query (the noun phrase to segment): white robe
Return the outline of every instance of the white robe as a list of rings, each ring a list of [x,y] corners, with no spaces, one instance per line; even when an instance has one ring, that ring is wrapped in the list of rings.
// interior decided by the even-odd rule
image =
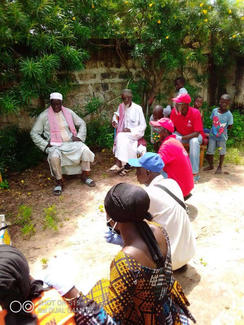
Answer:
[[[163,226],[168,233],[171,247],[172,269],[175,270],[183,266],[194,256],[196,249],[196,243],[193,231],[192,230],[189,218],[183,207],[167,193],[162,189],[154,185],[161,184],[167,188],[182,201],[184,201],[182,192],[177,182],[172,179],[165,179],[161,174],[153,179],[149,186],[145,187],[145,189],[149,196],[150,200],[150,205],[149,212],[153,215],[153,220]]]
[[[125,109],[124,124],[124,128],[129,128],[132,132],[122,132],[118,133],[116,140],[116,144],[114,152],[116,158],[123,162],[123,163],[127,163],[129,159],[137,158],[137,152],[138,140],[143,137],[146,127],[146,123],[142,108],[142,107],[132,102],[131,106]],[[114,113],[113,120],[114,121],[118,122],[116,117],[119,117],[119,109]]]
[[[94,155],[90,150],[84,143],[86,136],[86,123],[75,113],[72,110],[68,109],[72,116],[74,124],[78,129],[77,137],[81,139],[81,141],[73,142],[71,139],[73,134],[72,134],[66,121],[62,113],[63,124],[68,135],[69,141],[64,142],[59,146],[53,146],[48,148],[47,152],[49,155],[56,151],[56,153],[59,157],[61,161],[62,173],[70,175],[82,173],[82,167],[81,165],[82,161],[89,162],[94,162]],[[50,139],[50,130],[48,116],[48,111],[47,109],[39,115],[32,129],[30,134],[33,141],[42,151],[44,151]],[[48,157],[51,172],[53,176],[52,166],[50,165],[50,161]]]

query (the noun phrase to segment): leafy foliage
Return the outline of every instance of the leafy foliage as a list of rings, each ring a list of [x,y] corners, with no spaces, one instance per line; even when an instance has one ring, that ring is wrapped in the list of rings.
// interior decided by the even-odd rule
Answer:
[[[21,130],[15,126],[11,126],[0,130],[0,171],[3,175],[8,171],[21,171],[33,166],[37,165],[43,157],[43,153],[34,145],[30,137],[29,132],[25,130]],[[25,158],[28,157],[28,159]]]
[[[58,218],[56,205],[55,204],[48,207],[49,208],[44,208],[44,229],[48,228],[52,229],[56,231],[58,230],[58,224],[59,218]]]

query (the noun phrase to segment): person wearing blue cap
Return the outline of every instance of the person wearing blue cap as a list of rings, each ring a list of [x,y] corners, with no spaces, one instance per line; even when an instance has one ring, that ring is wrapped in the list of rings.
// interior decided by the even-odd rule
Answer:
[[[161,158],[157,153],[148,152],[138,159],[129,159],[129,164],[134,167],[136,167],[136,175],[139,183],[146,185],[145,189],[149,196],[150,200],[150,204],[149,211],[153,217],[153,221],[155,221],[164,227],[168,233],[171,247],[172,265],[173,270],[176,270],[184,266],[194,256],[196,248],[195,238],[191,228],[190,220],[187,214],[185,204],[183,203],[184,199],[181,189],[176,181],[172,179],[163,177],[161,173],[163,169],[164,164]]]

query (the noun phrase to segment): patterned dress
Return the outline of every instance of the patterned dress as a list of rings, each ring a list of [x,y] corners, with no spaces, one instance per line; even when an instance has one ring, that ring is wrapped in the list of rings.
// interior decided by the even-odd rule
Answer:
[[[102,306],[109,315],[119,324],[154,325],[189,324],[188,318],[195,322],[195,320],[188,310],[189,303],[185,296],[179,283],[173,278],[171,262],[169,239],[164,229],[163,231],[167,241],[168,249],[163,268],[153,269],[141,265],[133,258],[121,251],[117,255],[111,263],[110,280],[102,280],[98,281],[88,294],[87,297],[95,301]]]

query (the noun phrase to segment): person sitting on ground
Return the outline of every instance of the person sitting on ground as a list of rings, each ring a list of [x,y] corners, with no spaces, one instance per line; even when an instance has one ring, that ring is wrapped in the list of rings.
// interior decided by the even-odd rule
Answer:
[[[181,77],[176,78],[174,82],[175,84],[175,88],[177,92],[176,97],[177,97],[182,94],[188,94],[188,92],[186,88],[184,88],[185,82],[185,81],[184,77],[180,76]]]
[[[153,127],[150,124],[151,130],[151,143],[153,144],[155,152],[157,152],[159,148],[159,138],[158,134],[157,129]],[[163,117],[163,107],[159,105],[156,105],[153,110],[153,114],[150,117],[149,121],[157,121]]]
[[[219,164],[215,173],[218,174],[222,173],[222,168],[225,155],[226,151],[226,142],[228,138],[228,130],[232,129],[233,121],[233,116],[229,109],[231,98],[227,93],[221,96],[219,103],[219,107],[213,109],[210,119],[213,121],[211,130],[210,131],[208,149],[206,154],[206,158],[209,164],[210,165],[203,170],[211,170],[214,168],[213,161],[213,157],[216,147],[219,149],[220,158],[219,159]]]
[[[164,227],[168,234],[171,248],[172,268],[174,271],[186,265],[189,260],[194,256],[196,249],[196,242],[191,227],[190,221],[187,213],[185,204],[183,203],[184,199],[182,192],[178,184],[175,180],[169,178],[165,179],[161,174],[164,164],[160,156],[155,153],[148,152],[138,159],[130,159],[129,164],[134,167],[136,167],[136,175],[139,183],[146,185],[145,189],[150,199],[150,205],[149,209],[154,221]]]
[[[95,187],[95,182],[89,177],[90,163],[94,161],[94,155],[89,148],[85,145],[86,133],[86,123],[75,113],[62,105],[63,97],[61,93],[50,93],[50,100],[51,102],[49,108],[40,114],[33,127],[30,134],[33,141],[41,150],[48,154],[48,161],[51,173],[56,178],[56,185],[54,189],[54,195],[61,195],[63,188],[63,174],[73,175],[74,174],[81,174],[81,181],[91,187]],[[79,127],[78,134],[75,127],[75,126]]]
[[[191,98],[188,94],[184,94],[172,99],[176,104],[171,113],[170,118],[174,124],[175,128],[175,132],[177,139],[183,143],[189,143],[189,154],[195,183],[200,179],[199,173],[200,153],[200,146],[202,142],[205,137],[203,129],[203,125],[201,117],[199,110],[190,106]]]
[[[114,154],[116,159],[116,163],[109,169],[112,171],[119,172],[121,176],[126,175],[129,170],[128,168],[128,160],[131,158],[136,158],[138,150],[138,145],[143,137],[146,127],[146,123],[142,109],[142,107],[132,102],[132,91],[129,89],[124,89],[121,96],[123,103],[120,104],[117,111],[114,114],[112,122],[113,127],[116,129],[116,134],[113,149]],[[141,146],[144,147],[142,151],[145,152],[146,150],[145,144]]]
[[[173,324],[188,324],[187,318],[194,320],[186,306],[189,305],[180,285],[173,277],[171,265],[170,246],[166,231],[159,226],[146,222],[152,220],[149,210],[150,200],[148,194],[140,187],[126,183],[119,183],[110,189],[105,198],[104,204],[107,215],[107,223],[117,232],[121,234],[124,244],[122,249],[112,261],[110,269],[110,280],[99,280],[88,294],[87,297],[99,303],[114,320],[122,324],[132,324],[159,325],[168,323]]]
[[[0,325],[21,325],[68,324],[75,324],[80,325],[87,324],[114,325],[116,324],[106,312],[93,301],[82,295],[73,285],[69,286],[69,277],[62,280],[63,286],[60,286],[59,291],[50,288],[46,289],[43,288],[43,282],[40,280],[34,280],[30,275],[28,263],[23,254],[17,249],[8,245],[0,245],[0,305],[3,309],[0,313]],[[56,274],[55,282],[60,277]]]
[[[163,161],[164,165],[162,174],[166,178],[170,178],[175,180],[181,188],[184,198],[187,198],[194,186],[192,171],[192,169],[189,157],[184,147],[181,142],[176,139],[176,135],[172,134],[174,130],[174,124],[170,119],[166,118],[162,118],[156,122],[151,121],[150,124],[159,129],[159,135],[161,144],[158,153]]]

